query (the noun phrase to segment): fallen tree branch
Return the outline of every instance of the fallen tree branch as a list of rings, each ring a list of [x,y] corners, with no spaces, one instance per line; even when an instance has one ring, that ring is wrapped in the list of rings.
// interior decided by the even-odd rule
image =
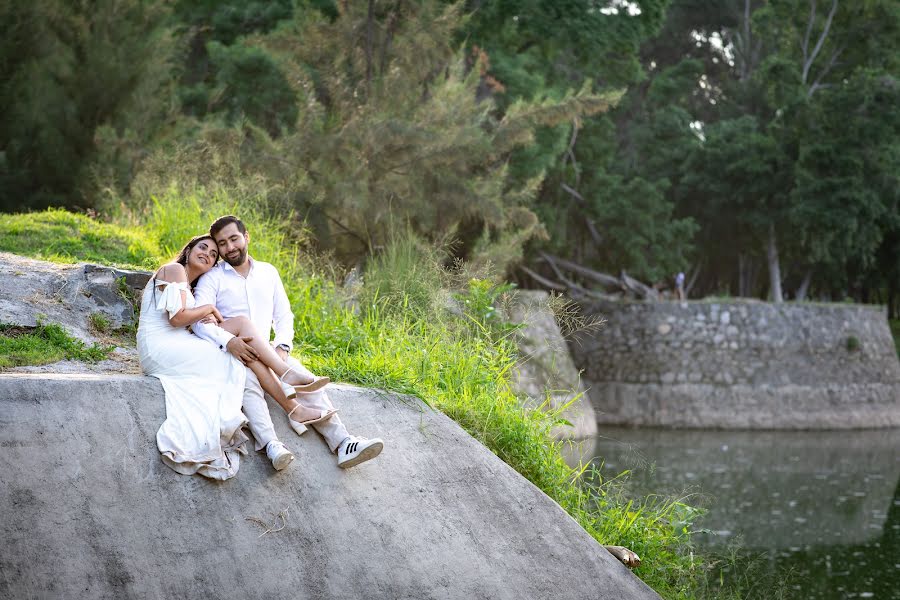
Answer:
[[[642,297],[647,300],[658,301],[659,297],[658,291],[627,275],[627,273],[623,270],[620,277],[623,285],[628,289],[637,295]]]
[[[545,287],[559,291],[567,291],[567,286],[548,279],[540,275],[527,267],[521,265],[518,267],[530,277]]]
[[[610,546],[608,545],[603,547],[630,569],[641,565],[641,559],[636,553],[622,546]]]
[[[596,298],[609,298],[604,294],[599,294],[591,291],[571,280],[562,272],[561,268],[573,272],[607,288],[612,288],[619,292],[629,292],[635,296],[650,301],[659,301],[659,294],[657,290],[631,277],[623,270],[619,278],[599,272],[574,262],[550,255],[545,252],[539,252],[541,259],[552,269],[558,280],[554,282],[524,267],[527,273],[544,286],[559,290],[562,285],[568,290],[573,291],[585,296]]]
[[[622,283],[618,278],[589,268],[574,262],[541,252],[541,255],[544,259],[555,263],[561,267],[587,278],[606,287],[612,287],[622,291]]]
[[[568,296],[574,299],[583,299],[609,301],[615,299],[615,297],[589,290],[573,282],[567,280],[563,283],[551,280],[520,264],[519,268],[526,274],[538,283],[547,288],[562,292],[566,292]]]

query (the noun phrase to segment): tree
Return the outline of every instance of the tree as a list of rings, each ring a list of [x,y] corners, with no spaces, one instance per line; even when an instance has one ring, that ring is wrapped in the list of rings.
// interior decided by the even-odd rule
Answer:
[[[490,259],[502,267],[518,258],[525,240],[541,233],[541,225],[528,205],[540,182],[540,178],[519,182],[509,177],[509,152],[532,142],[537,127],[565,122],[609,108],[609,99],[584,89],[555,100],[515,101],[500,115],[493,100],[478,95],[484,67],[482,56],[457,50],[453,36],[461,20],[459,7],[401,0],[389,3],[342,3],[334,20],[313,11],[303,11],[271,32],[244,37],[241,43],[272,56],[294,91],[299,112],[294,128],[276,139],[249,121],[226,127],[208,121],[200,140],[236,162],[242,177],[257,178],[276,191],[276,204],[311,221],[324,246],[333,250],[341,260],[352,264],[384,247],[395,229],[409,227],[417,234],[435,242],[456,238],[455,252],[472,260]],[[173,172],[187,167],[170,163]]]
[[[167,11],[162,2],[96,0],[91,3],[71,3],[54,0],[39,0],[30,3],[4,2],[0,8],[4,44],[0,96],[7,108],[0,119],[0,209],[7,210],[92,204],[91,181],[98,154],[97,134],[104,128],[106,141],[131,140],[132,148],[146,141],[167,115],[174,40],[166,25]]]
[[[769,264],[769,296],[778,301],[783,282],[795,284],[794,297],[805,298],[816,273],[844,273],[851,264],[865,270],[875,256],[895,202],[891,186],[896,168],[891,159],[895,109],[889,106],[897,58],[896,43],[900,17],[895,3],[874,0],[857,3],[816,0],[724,3],[704,16],[694,12],[698,0],[684,0],[674,3],[661,40],[654,43],[646,57],[659,66],[693,45],[689,60],[702,59],[703,72],[691,87],[700,104],[687,107],[701,136],[700,146],[691,152],[671,186],[682,215],[694,216],[702,226],[698,241],[700,252],[718,263],[706,273],[707,288],[737,285],[738,294],[760,293],[754,281],[757,260]],[[737,277],[722,276],[728,264],[737,266]],[[729,244],[718,244],[716,237],[727,239]]]

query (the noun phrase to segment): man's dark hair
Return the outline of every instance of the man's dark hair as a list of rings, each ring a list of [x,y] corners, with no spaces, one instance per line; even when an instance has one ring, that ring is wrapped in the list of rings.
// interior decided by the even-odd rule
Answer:
[[[211,236],[215,237],[220,231],[233,222],[241,234],[245,234],[247,230],[243,222],[234,215],[225,215],[217,219],[211,224],[209,232]]]

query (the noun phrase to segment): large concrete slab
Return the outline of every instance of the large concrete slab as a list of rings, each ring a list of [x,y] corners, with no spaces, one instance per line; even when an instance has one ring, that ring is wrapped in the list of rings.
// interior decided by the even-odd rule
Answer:
[[[263,455],[254,453],[243,462],[237,478],[219,483],[174,473],[160,462],[154,436],[164,417],[163,391],[156,380],[138,376],[0,374],[0,597],[25,598],[515,598],[643,599],[659,597],[593,540],[561,508],[448,419],[414,399],[340,385],[331,394],[352,432],[386,439],[386,450],[374,461],[343,472],[314,431],[300,438],[287,427],[284,416],[273,410],[277,433],[299,457],[287,471],[275,472]],[[254,519],[265,521],[281,529],[267,533]]]

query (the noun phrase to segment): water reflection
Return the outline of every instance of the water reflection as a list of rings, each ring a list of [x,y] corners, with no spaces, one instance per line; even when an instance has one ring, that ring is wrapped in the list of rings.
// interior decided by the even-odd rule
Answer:
[[[607,476],[632,468],[629,489],[636,495],[659,493],[679,495],[692,494],[689,503],[706,507],[710,512],[699,525],[712,533],[701,535],[697,543],[711,551],[719,551],[739,537],[744,553],[766,553],[771,573],[791,570],[797,598],[900,598],[900,430],[876,430],[829,432],[734,432],[612,428],[603,426],[599,438],[587,441],[579,450],[583,458],[592,457]]]

